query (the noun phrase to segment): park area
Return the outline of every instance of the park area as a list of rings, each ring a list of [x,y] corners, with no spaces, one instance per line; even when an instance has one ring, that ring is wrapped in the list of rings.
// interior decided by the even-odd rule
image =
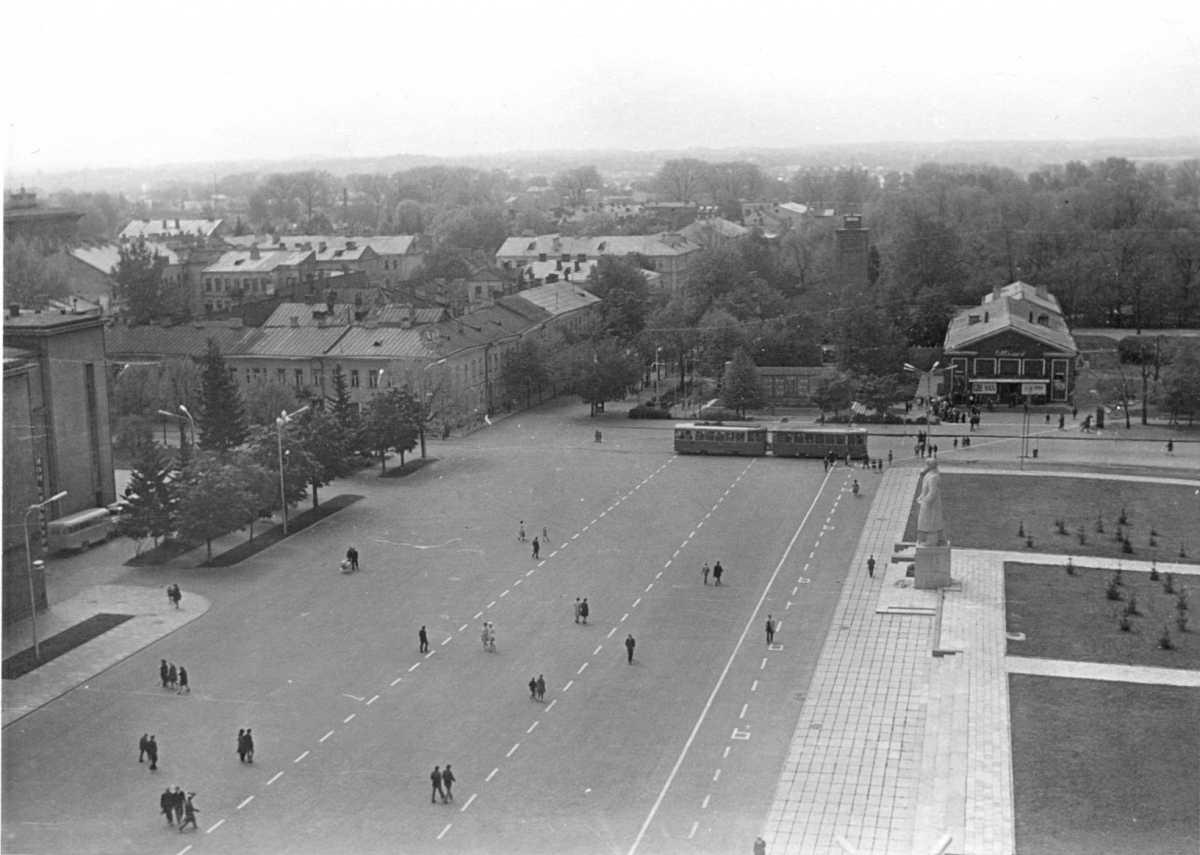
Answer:
[[[1176,484],[1075,477],[974,474],[946,474],[941,477],[946,538],[956,547],[1103,557],[1157,562],[1167,568],[1171,563],[1200,563],[1200,496],[1194,486]],[[914,497],[905,539],[915,542],[918,505]]]
[[[1200,846],[1200,688],[1013,674],[1009,677],[1014,800],[1017,854],[1082,855],[1089,853],[1195,853]],[[1193,670],[1200,669],[1200,632],[1178,630],[1180,584],[1193,576],[1174,577],[1169,594],[1165,572],[1155,581],[1147,571],[1122,571],[1118,585],[1113,570],[1033,564],[1005,563],[1007,654],[1052,659]],[[1171,650],[1160,644],[1164,628],[1170,628]],[[1123,614],[1130,629],[1120,628]],[[1109,599],[1110,586],[1119,599]],[[1125,614],[1133,602],[1135,613]]]

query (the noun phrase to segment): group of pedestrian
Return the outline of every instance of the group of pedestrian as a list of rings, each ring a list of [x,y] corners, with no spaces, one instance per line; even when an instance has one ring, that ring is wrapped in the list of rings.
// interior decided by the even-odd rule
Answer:
[[[709,566],[706,562],[702,568],[703,584],[708,585],[708,578],[711,572],[716,586],[722,586],[721,578],[725,570],[718,559],[710,570]]]
[[[545,683],[543,675],[539,674],[537,678],[531,678],[529,685],[531,695],[531,699],[539,702],[544,701],[545,689]]]
[[[174,662],[170,663],[163,658],[160,662],[160,686],[175,689],[177,694],[190,693],[189,676],[185,667],[181,665],[176,666]]]
[[[180,603],[182,598],[182,594],[178,584],[173,584],[167,587],[166,592],[168,597],[168,601],[173,604],[176,609],[180,609]]]
[[[237,741],[237,752],[240,762],[247,763],[253,763],[254,753],[255,749],[253,736],[250,728],[239,729]]]
[[[590,613],[590,609],[586,598],[577,598],[574,606],[575,622],[578,623],[587,624],[587,620]]]
[[[195,792],[189,792],[185,794],[179,786],[168,787],[160,797],[160,812],[165,815],[169,825],[173,827],[178,823],[178,830],[182,833],[189,825],[198,829],[196,815],[199,811],[194,804]]]
[[[150,763],[149,769],[153,772],[157,771],[158,751],[158,747],[155,735],[144,734],[139,742],[139,763],[144,762],[144,759],[149,759]]]
[[[447,763],[444,772],[436,765],[430,776],[432,786],[431,803],[436,803],[437,797],[441,796],[443,803],[453,802],[452,786],[456,779],[451,770],[451,765]]]
[[[481,630],[481,639],[484,651],[489,652],[495,652],[495,631],[493,623],[484,621]]]

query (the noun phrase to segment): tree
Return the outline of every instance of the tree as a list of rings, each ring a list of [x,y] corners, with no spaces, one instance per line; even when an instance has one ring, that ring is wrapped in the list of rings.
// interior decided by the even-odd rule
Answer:
[[[776,320],[768,323],[759,335],[754,352],[754,363],[760,366],[818,366],[822,364],[823,354],[816,325],[809,316],[803,314],[783,320]]]
[[[157,443],[150,441],[142,444],[131,475],[128,503],[117,527],[117,535],[128,537],[135,541],[135,551],[140,552],[141,541],[148,537],[153,538],[156,546],[160,538],[169,535],[174,529],[175,492],[171,476],[171,464]]]
[[[587,190],[600,190],[604,185],[603,179],[595,166],[588,165],[560,172],[554,178],[552,184],[556,191],[569,203],[575,205],[583,205],[587,200]]]
[[[312,490],[313,508],[318,507],[318,488],[352,473],[351,457],[355,443],[354,433],[347,429],[335,414],[322,408],[305,413],[300,425],[300,441],[307,456],[309,484]]]
[[[637,358],[622,348],[616,340],[609,338],[593,342],[581,342],[564,355],[564,363],[569,366],[566,382],[567,391],[580,397],[583,402],[590,404],[593,417],[605,402],[622,400],[630,389],[638,386],[641,376],[641,370]]]
[[[708,166],[706,162],[693,158],[667,160],[655,176],[654,183],[657,192],[670,201],[690,203],[694,201],[701,188],[701,179]]]
[[[722,395],[725,406],[735,409],[743,419],[747,409],[762,407],[764,400],[756,367],[745,351],[739,350],[726,368],[723,380]]]
[[[599,259],[586,281],[586,289],[601,299],[600,310],[601,323],[605,332],[623,341],[631,341],[645,326],[649,291],[646,279],[638,268],[623,259],[611,256],[605,256]]]
[[[69,288],[66,278],[58,271],[28,242],[23,237],[5,241],[3,257],[3,289],[6,303],[19,303],[24,307],[41,308],[51,299],[62,300],[68,296]]]
[[[386,472],[386,454],[389,449],[396,449],[401,455],[417,446],[419,433],[414,417],[414,408],[411,394],[401,388],[393,388],[385,392],[376,394],[368,401],[363,418],[362,430],[365,445],[380,455],[381,472]]]
[[[835,419],[841,410],[849,408],[853,400],[854,390],[854,385],[852,380],[844,375],[839,374],[822,378],[815,387],[812,398],[813,402],[819,409],[822,415],[827,412],[833,412]]]
[[[212,560],[211,540],[244,527],[253,521],[259,508],[262,485],[269,480],[269,474],[245,460],[231,461],[219,456],[205,455],[197,459],[189,468],[177,505],[177,527],[181,536],[191,541],[205,541],[207,548],[207,558]]]
[[[1190,427],[1196,413],[1200,412],[1200,345],[1188,344],[1178,348],[1174,354],[1170,365],[1164,370],[1162,380],[1162,403],[1171,414],[1171,422],[1175,423],[1180,415],[1188,414]]]
[[[265,425],[256,425],[250,428],[246,450],[243,456],[264,472],[269,473],[269,485],[263,485],[256,516],[267,509],[275,507],[280,500],[280,468],[282,455],[282,475],[284,498],[288,506],[296,505],[307,496],[307,489],[314,472],[319,472],[320,466],[305,444],[303,432],[295,422],[289,420],[280,429],[277,424]]]
[[[202,382],[200,405],[196,418],[202,448],[209,451],[226,452],[243,444],[247,436],[247,425],[240,391],[233,378],[215,341],[210,338],[207,345],[207,351],[201,362]]]
[[[532,391],[549,382],[550,377],[546,366],[545,355],[536,339],[525,339],[516,347],[506,353],[501,368],[501,382],[508,395],[513,396],[524,395],[526,407],[530,405]]]
[[[838,340],[840,368],[847,373],[859,375],[881,375],[892,374],[902,369],[907,353],[907,344],[903,335],[893,322],[883,311],[868,307],[846,310],[840,323]]]
[[[293,387],[279,384],[265,384],[246,387],[245,392],[245,411],[249,425],[273,425],[280,412],[294,410],[297,401]]]
[[[493,256],[509,235],[507,216],[503,209],[496,205],[474,204],[469,206],[445,211],[435,217],[429,228],[437,246],[482,251]]]
[[[167,259],[149,246],[144,240],[140,239],[120,246],[118,263],[113,271],[113,278],[116,284],[117,297],[126,301],[127,311],[134,324],[146,324],[167,314],[168,303],[163,292],[163,273],[167,265]]]
[[[898,383],[895,375],[888,374],[884,375],[870,375],[857,377],[854,382],[855,394],[856,399],[867,408],[874,410],[882,415],[894,404],[907,398],[907,388]]]
[[[333,178],[331,174],[325,171],[309,170],[291,174],[291,183],[292,193],[306,215],[306,221],[311,222],[316,214],[328,206],[331,197],[333,185]]]

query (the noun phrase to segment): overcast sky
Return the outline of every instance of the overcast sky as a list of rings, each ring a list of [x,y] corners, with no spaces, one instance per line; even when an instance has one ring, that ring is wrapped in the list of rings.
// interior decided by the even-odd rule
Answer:
[[[3,16],[7,176],[24,176],[40,170],[239,159],[412,153],[448,156],[518,150],[618,148],[638,150],[853,142],[1158,137],[1200,134],[1200,2],[1008,2],[991,4],[910,2],[668,3],[395,2],[314,4],[239,2],[109,4],[45,1],[8,5]]]

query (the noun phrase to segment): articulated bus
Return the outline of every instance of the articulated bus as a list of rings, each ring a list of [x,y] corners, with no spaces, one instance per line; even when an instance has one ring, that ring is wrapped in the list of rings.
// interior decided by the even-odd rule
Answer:
[[[674,434],[676,452],[683,454],[721,454],[762,456],[770,452],[773,456],[790,457],[823,458],[832,453],[838,458],[864,459],[868,457],[867,432],[864,428],[785,425],[770,428],[757,424],[730,425],[721,423],[696,422],[676,424]]]

